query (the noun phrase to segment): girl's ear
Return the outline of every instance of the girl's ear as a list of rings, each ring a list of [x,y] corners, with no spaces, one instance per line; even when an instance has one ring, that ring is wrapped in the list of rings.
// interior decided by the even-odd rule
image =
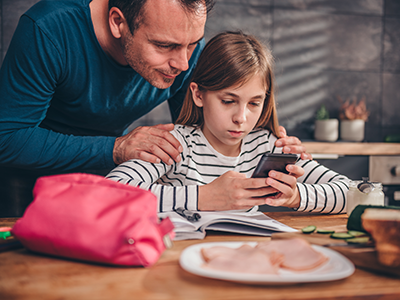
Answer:
[[[123,30],[126,30],[127,23],[123,14],[117,7],[112,7],[109,12],[109,24],[112,35],[117,39],[121,38]]]
[[[203,103],[202,94],[199,89],[197,84],[195,82],[191,82],[189,86],[191,90],[193,101],[197,107],[203,107]]]

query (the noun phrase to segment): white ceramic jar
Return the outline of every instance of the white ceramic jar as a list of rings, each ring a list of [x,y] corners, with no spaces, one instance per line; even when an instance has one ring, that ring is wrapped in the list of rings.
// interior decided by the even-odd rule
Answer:
[[[314,139],[320,141],[324,141],[333,142],[337,141],[339,133],[339,121],[336,119],[327,119],[325,120],[316,120],[315,123]]]
[[[354,120],[342,120],[340,123],[340,136],[341,140],[348,141],[360,142],[364,140],[365,122],[365,121],[360,119],[356,119]]]
[[[371,192],[367,193],[362,192],[357,188],[358,184],[362,183],[363,181],[359,181],[350,181],[349,186],[349,190],[347,194],[347,198],[346,207],[347,215],[351,216],[350,215],[354,208],[358,205],[384,205],[384,194],[382,190],[382,184],[377,182],[372,182],[374,188]]]

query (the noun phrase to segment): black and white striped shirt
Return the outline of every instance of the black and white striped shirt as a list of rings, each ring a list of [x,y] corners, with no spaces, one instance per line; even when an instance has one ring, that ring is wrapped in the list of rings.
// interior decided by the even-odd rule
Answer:
[[[269,152],[282,153],[282,148],[276,148],[274,144],[277,138],[268,130],[256,129],[249,133],[243,140],[240,155],[236,157],[227,157],[216,151],[209,143],[200,129],[188,126],[175,125],[175,129],[171,132],[182,145],[181,161],[168,166],[162,162],[157,164],[134,159],[121,164],[108,174],[106,178],[125,184],[136,186],[153,192],[158,197],[158,211],[162,212],[174,210],[179,207],[184,207],[190,210],[197,210],[198,196],[198,186],[210,183],[221,175],[230,170],[245,174],[250,177],[262,155]],[[348,189],[348,178],[335,172],[312,160],[298,160],[295,164],[304,168],[305,174],[297,179],[301,202],[298,211],[329,213],[340,213],[345,212],[346,197]]]

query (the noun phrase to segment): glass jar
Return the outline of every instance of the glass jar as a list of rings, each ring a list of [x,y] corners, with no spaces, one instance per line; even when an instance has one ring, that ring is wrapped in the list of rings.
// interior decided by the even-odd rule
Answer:
[[[374,188],[371,192],[367,193],[362,192],[357,188],[358,184],[364,182],[360,180],[358,181],[350,181],[349,186],[349,190],[347,194],[347,203],[346,207],[347,215],[351,216],[350,215],[354,208],[358,205],[384,205],[384,194],[382,190],[382,184],[377,182],[372,182]]]

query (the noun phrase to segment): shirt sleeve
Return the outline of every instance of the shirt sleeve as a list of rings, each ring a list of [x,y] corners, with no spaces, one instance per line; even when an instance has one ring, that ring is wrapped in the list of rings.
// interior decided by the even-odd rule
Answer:
[[[124,184],[135,186],[150,191],[155,194],[158,200],[158,212],[163,212],[174,211],[177,207],[182,207],[189,210],[198,210],[198,185],[185,185],[182,178],[179,173],[179,163],[174,162],[171,166],[161,162],[156,164],[136,159],[133,159],[121,164],[112,170],[105,178]],[[178,140],[182,146],[186,144],[184,137],[175,131],[170,131]],[[189,152],[188,147],[183,147],[183,151],[181,154],[181,162],[185,161],[185,157],[187,157]],[[164,182],[163,177],[169,180]]]
[[[300,195],[301,200],[299,208],[296,210],[306,212],[315,212],[331,214],[346,213],[346,206],[347,192],[349,188],[349,178],[334,171],[329,169],[313,160],[300,160],[295,164],[300,166],[305,170],[305,174],[299,178],[297,185]]]
[[[339,174],[334,171],[329,169],[313,160],[304,160],[298,159],[296,165],[300,166],[304,169],[305,174],[297,179],[297,185],[300,196],[300,206],[295,210],[303,212],[314,212],[331,214],[346,213],[346,205],[347,193],[350,179],[344,175]],[[277,148],[274,143],[277,139],[272,133],[269,137],[269,143],[271,146],[271,153],[282,153],[282,147]]]
[[[109,173],[105,178],[124,184],[135,186],[150,191],[155,194],[158,200],[158,212],[172,211],[179,207],[183,207],[190,210],[198,210],[198,185],[189,185],[183,186],[179,179],[176,179],[176,183],[166,183],[162,181],[161,177],[170,172],[174,172],[175,164],[169,166],[163,163],[154,164],[139,160],[131,160],[121,164]]]
[[[62,53],[49,38],[28,16],[22,16],[13,37],[7,54],[3,62],[0,75],[0,164],[7,166],[34,169],[46,169],[60,171],[82,170],[89,169],[110,169],[115,166],[112,156],[115,137],[96,136],[78,136],[62,134],[40,127],[41,123],[45,118],[57,85],[63,78],[65,59]]]

